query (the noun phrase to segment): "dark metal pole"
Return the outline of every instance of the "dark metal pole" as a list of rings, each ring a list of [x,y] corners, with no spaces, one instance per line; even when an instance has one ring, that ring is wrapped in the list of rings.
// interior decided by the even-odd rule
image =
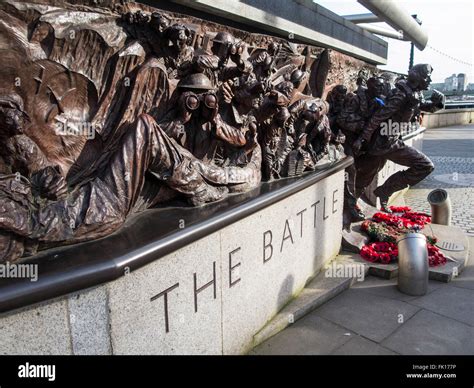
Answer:
[[[414,61],[414,44],[415,43],[411,42],[411,47],[410,54],[409,65],[408,70],[409,70],[413,67]]]
[[[414,44],[412,40],[411,45],[410,54],[409,65],[408,70],[409,70],[413,67],[414,61]],[[411,15],[420,26],[422,24],[421,20],[418,19],[416,14],[412,15]]]

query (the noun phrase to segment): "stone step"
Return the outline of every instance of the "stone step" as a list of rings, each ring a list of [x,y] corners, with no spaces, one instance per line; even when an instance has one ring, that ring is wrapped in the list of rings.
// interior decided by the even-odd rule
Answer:
[[[347,260],[346,255],[339,255],[322,269],[320,273],[309,282],[296,298],[291,301],[254,336],[253,345],[255,347],[281,331],[296,321],[309,313],[347,289],[356,281],[360,274],[354,274],[352,270],[353,261]],[[337,269],[343,273],[348,273],[348,276],[340,276],[334,271],[335,275],[327,276],[329,270]],[[362,267],[363,274],[362,279],[367,275],[368,267]],[[349,265],[351,269],[345,270]]]

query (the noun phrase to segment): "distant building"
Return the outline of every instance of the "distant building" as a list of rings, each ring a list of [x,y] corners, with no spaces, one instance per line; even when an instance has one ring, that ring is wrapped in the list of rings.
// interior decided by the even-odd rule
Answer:
[[[463,73],[459,73],[457,76],[457,91],[460,92],[466,90],[467,84],[467,75]]]
[[[429,90],[433,90],[435,89],[442,92],[443,91],[445,90],[445,83],[443,82],[441,83],[431,83],[429,87]]]
[[[458,85],[458,78],[456,74],[452,74],[451,76],[446,78],[445,81],[444,86],[444,90],[448,92],[455,91],[457,91]]]
[[[466,90],[471,91],[473,91],[474,89],[474,83],[469,83],[466,88]]]
[[[467,75],[463,73],[458,73],[460,74],[453,74],[449,77],[446,78],[444,84],[444,91],[449,92],[462,92],[466,90],[468,84]]]

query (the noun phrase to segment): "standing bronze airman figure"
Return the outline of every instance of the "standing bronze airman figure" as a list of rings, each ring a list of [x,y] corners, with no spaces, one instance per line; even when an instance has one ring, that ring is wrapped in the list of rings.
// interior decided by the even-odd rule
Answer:
[[[388,203],[389,197],[395,192],[420,182],[433,171],[434,165],[428,157],[414,148],[405,144],[401,138],[402,127],[413,125],[413,116],[419,111],[434,112],[444,107],[444,95],[436,91],[432,94],[429,102],[424,100],[422,91],[428,89],[431,79],[432,67],[428,64],[419,64],[414,66],[409,70],[407,79],[398,81],[395,88],[388,97],[384,106],[374,114],[363,131],[353,145],[353,150],[356,155],[365,148],[367,153],[360,158],[360,165],[365,167],[357,172],[356,191],[361,192],[370,184],[376,174],[384,165],[387,160],[403,166],[408,166],[407,170],[400,171],[390,176],[384,184],[376,188],[374,193],[379,199],[383,210],[389,212]]]

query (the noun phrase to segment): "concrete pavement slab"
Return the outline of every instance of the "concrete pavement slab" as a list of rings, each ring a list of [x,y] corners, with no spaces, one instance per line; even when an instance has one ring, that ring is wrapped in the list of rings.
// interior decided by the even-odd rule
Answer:
[[[347,342],[333,352],[332,355],[396,355],[397,353],[382,346],[374,342],[360,336],[354,336],[351,340]]]
[[[426,310],[421,310],[398,330],[382,342],[381,345],[403,355],[414,355],[418,354],[429,355],[435,355],[474,354],[474,328],[454,320]]]
[[[404,302],[375,295],[356,289],[350,289],[330,301],[315,311],[314,313],[376,342],[380,342],[396,330],[402,323],[406,321],[420,309],[413,305]]]
[[[472,290],[458,287],[448,286],[444,286],[426,295],[410,301],[409,303],[465,323],[474,327],[474,291]]]
[[[350,340],[355,334],[325,319],[313,314],[310,314],[255,348],[248,355],[324,355],[332,352],[342,345]]]

